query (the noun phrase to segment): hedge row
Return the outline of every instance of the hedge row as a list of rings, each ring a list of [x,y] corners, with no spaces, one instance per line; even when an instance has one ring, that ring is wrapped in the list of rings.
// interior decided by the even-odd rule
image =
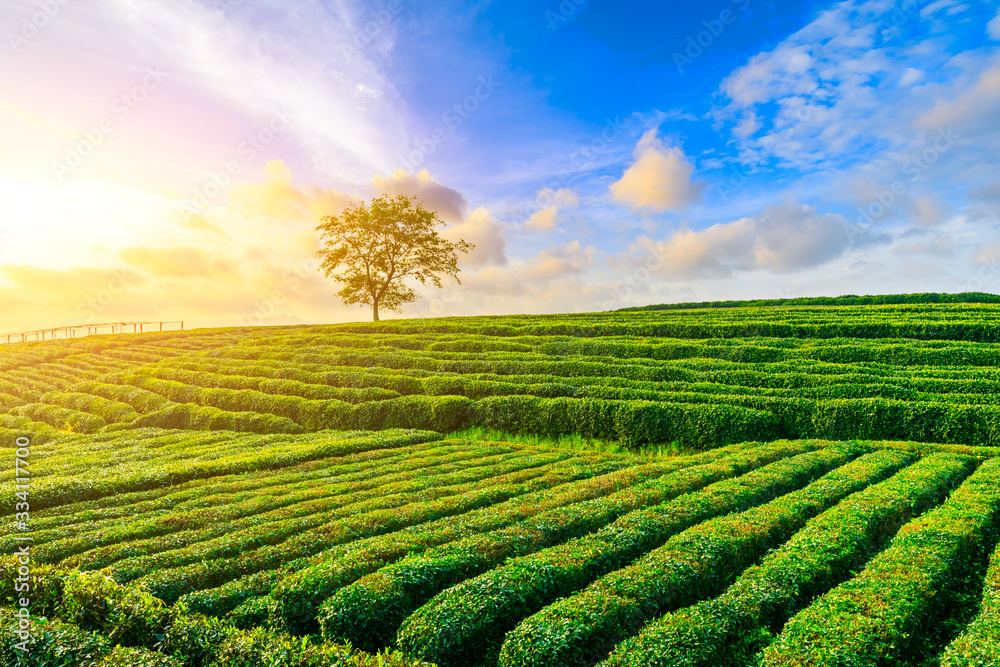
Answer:
[[[111,650],[113,646],[109,640],[97,633],[83,630],[70,623],[34,616],[27,651],[23,651],[17,646],[21,639],[14,633],[18,626],[18,619],[13,608],[1,607],[0,612],[0,627],[3,631],[3,638],[0,642],[0,664],[21,667],[89,667]]]
[[[55,506],[157,487],[167,487],[191,480],[249,471],[275,470],[312,460],[368,450],[403,447],[416,443],[442,439],[440,434],[426,431],[387,430],[379,433],[320,433],[307,436],[259,436],[236,438],[236,434],[216,433],[211,436],[231,441],[232,446],[220,449],[217,455],[196,460],[178,460],[159,464],[148,462],[142,466],[127,464],[98,476],[72,475],[42,478],[32,484],[31,494],[33,511]],[[0,498],[0,509],[9,514],[12,506],[10,499]],[[136,437],[131,431],[129,438]]]
[[[174,533],[171,539],[178,540],[185,536],[179,532],[215,525],[221,531],[220,525],[249,515],[260,521],[261,513],[296,504],[295,512],[305,512],[310,506],[303,503],[337,495],[336,503],[345,504],[364,498],[369,489],[406,478],[406,473],[438,464],[483,455],[485,450],[458,446],[446,447],[435,445],[435,450],[422,457],[420,448],[407,448],[403,451],[389,450],[376,457],[378,466],[369,461],[351,464],[328,461],[329,468],[307,474],[270,475],[270,479],[247,479],[243,476],[227,483],[203,484],[175,494],[139,503],[128,503],[126,498],[109,513],[106,508],[32,520],[36,556],[47,559],[63,559],[70,554],[52,555],[58,541],[83,538],[88,549],[95,549],[103,544],[114,544],[127,539],[149,538],[166,533]],[[130,523],[122,527],[121,516],[129,516]],[[490,453],[502,453],[503,448],[493,447]],[[181,541],[174,541],[174,548],[181,546]]]
[[[0,413],[4,413],[16,407],[27,404],[30,402],[12,395],[0,393]]]
[[[419,477],[409,472],[378,480],[367,489],[342,497],[335,495],[325,496],[297,505],[280,506],[257,514],[241,514],[229,520],[222,517],[205,525],[186,526],[187,517],[184,512],[167,517],[162,523],[154,519],[147,525],[128,526],[119,531],[103,531],[92,537],[87,535],[36,546],[35,552],[46,561],[60,560],[63,566],[94,570],[109,567],[119,581],[126,581],[164,567],[177,567],[194,561],[228,557],[265,544],[273,544],[292,534],[317,527],[347,515],[405,504],[411,499],[447,492],[447,484],[491,476],[481,468],[493,464],[501,471],[517,466],[522,454],[509,451],[493,456],[482,456],[486,452],[482,448],[467,456],[461,452],[453,458],[445,457]],[[380,487],[381,494],[373,494],[372,487]],[[168,530],[171,523],[176,525],[175,531]]]
[[[160,487],[149,490],[116,495],[112,504],[109,498],[78,502],[38,512],[32,519],[33,533],[40,544],[51,533],[53,539],[70,536],[91,526],[113,522],[122,518],[157,512],[193,510],[235,502],[243,502],[259,494],[279,493],[293,485],[322,485],[330,481],[343,481],[347,475],[353,475],[366,471],[372,475],[378,474],[374,464],[393,465],[409,456],[417,456],[442,446],[434,442],[339,456],[328,459],[314,460],[291,466],[280,472],[269,470],[243,473],[209,479],[196,479],[170,487]]]
[[[191,613],[182,606],[166,609],[161,603],[142,592],[118,586],[98,573],[62,573],[64,589],[57,611],[60,618],[49,618],[32,609],[31,634],[24,652],[18,646],[18,616],[10,607],[0,607],[0,623],[4,636],[0,646],[0,664],[24,667],[239,667],[421,667],[432,667],[397,653],[374,656],[357,651],[346,645],[320,643],[259,628],[246,632],[227,622]]]
[[[339,591],[321,606],[317,619],[326,639],[344,639],[366,650],[375,650],[393,644],[397,629],[405,618],[439,592],[493,568],[512,558],[523,556],[595,531],[634,510],[663,503],[712,483],[751,470],[789,452],[782,446],[774,448],[761,448],[676,472],[619,490],[606,496],[546,511],[506,528],[461,539],[416,555],[412,555],[367,576]]]
[[[503,529],[551,510],[602,496],[605,479],[598,478],[592,481],[584,481],[562,488],[549,488],[460,516],[446,518],[385,536],[359,542],[351,549],[337,549],[320,555],[309,566],[281,581],[271,592],[272,603],[271,618],[274,623],[296,634],[318,632],[316,615],[320,605],[338,590],[404,556],[465,538]],[[715,469],[715,474],[725,476],[746,465],[743,471],[778,458],[811,450],[813,446],[806,443],[777,443],[759,449],[740,446],[723,448],[673,462],[664,472],[707,464],[714,460],[724,460],[726,464]],[[567,464],[572,475],[564,476],[566,482],[580,478],[579,461],[571,459]],[[703,469],[692,473],[695,478],[704,473]],[[744,456],[731,456],[738,452],[745,452]]]
[[[510,355],[492,362],[496,368],[455,376],[452,368],[440,368],[442,360],[435,356],[419,357],[389,353],[384,355],[387,365],[344,366],[350,361],[336,355],[292,351],[278,346],[254,349],[236,348],[215,351],[212,357],[196,362],[184,358],[169,360],[163,364],[195,370],[216,366],[228,374],[240,371],[238,360],[253,374],[268,377],[288,377],[314,383],[349,383],[344,386],[381,386],[390,381],[401,383],[396,389],[403,394],[423,393],[418,380],[424,377],[438,377],[441,372],[449,371],[455,377],[517,383],[540,382],[571,383],[576,386],[616,384],[638,388],[658,389],[649,379],[629,378],[615,370],[626,366],[649,370],[668,369],[672,379],[651,378],[673,390],[683,389],[683,384],[710,383],[736,388],[749,387],[782,390],[820,389],[845,384],[872,384],[875,379],[880,386],[936,394],[959,393],[996,393],[1000,373],[991,367],[978,367],[973,378],[967,370],[930,366],[908,367],[903,374],[899,366],[840,364],[812,361],[734,363],[698,358],[667,362],[638,358],[579,366],[583,360],[551,358],[561,363],[551,367],[549,373],[516,365],[520,361],[526,361],[525,355]],[[364,357],[364,361],[377,364],[380,359]],[[601,370],[606,372],[589,374],[586,370]],[[464,355],[476,362],[476,355]]]
[[[37,402],[42,392],[39,392],[26,383],[18,382],[13,382],[7,379],[0,378],[0,392],[14,397],[26,403],[32,403]]]
[[[93,414],[99,417],[108,423],[130,421],[139,417],[138,413],[130,404],[85,393],[52,391],[44,394],[39,401],[42,402]]]
[[[584,456],[570,458],[546,469],[544,474],[536,480],[542,489],[489,508],[472,511],[471,515],[493,514],[504,505],[519,504],[526,510],[542,507],[543,501],[553,502],[557,499],[580,498],[608,492],[617,485],[631,483],[645,474],[651,474],[660,466],[634,466],[622,470],[624,463],[616,457]],[[217,615],[228,612],[251,597],[267,595],[276,583],[292,572],[308,566],[308,561],[292,562],[281,565],[281,571],[270,570],[240,578],[216,588],[190,593],[181,598],[194,610]],[[335,583],[333,577],[324,577],[306,589],[313,597]],[[361,540],[369,553],[375,544],[390,541],[400,533],[394,533],[387,536]],[[469,515],[460,515],[451,519],[442,519],[432,524],[467,519]],[[307,576],[303,581],[310,582],[313,577]],[[316,614],[313,608],[310,619]],[[364,573],[358,568],[358,576]],[[419,526],[408,530],[419,530]],[[564,483],[570,486],[560,488]]]
[[[970,458],[948,454],[935,454],[925,458],[886,481],[855,494],[811,521],[786,544],[746,571],[722,596],[667,615],[646,626],[638,636],[619,645],[611,654],[606,667],[666,666],[677,667],[710,667],[735,660],[733,653],[741,635],[753,635],[764,628],[777,633],[793,613],[833,586],[850,577],[852,571],[865,562],[887,542],[900,525],[938,503],[974,469]]]
[[[72,535],[64,536],[66,531],[33,531],[36,557],[49,562],[63,561],[64,566],[98,570],[118,560],[182,547],[251,527],[255,530],[305,516],[322,523],[325,516],[337,516],[346,505],[359,512],[364,501],[376,496],[385,502],[386,494],[416,491],[449,479],[441,476],[471,467],[475,468],[503,460],[502,455],[511,453],[514,448],[445,448],[426,457],[410,457],[400,465],[370,466],[362,472],[346,475],[344,479],[325,479],[309,483],[305,490],[297,490],[295,485],[276,484],[267,488],[268,495],[255,490],[250,498],[241,502],[231,494],[224,494],[225,507],[212,506],[199,510],[184,506],[149,518],[139,513],[133,514],[126,525],[112,519],[108,525],[91,524]]]
[[[299,424],[288,418],[248,411],[229,411],[213,407],[206,407],[190,403],[168,405],[170,406],[141,416],[125,426],[127,430],[152,427],[166,429],[202,430],[217,431],[224,430],[238,432],[267,434],[272,433],[303,433],[304,429]]]
[[[582,588],[596,578],[626,565],[639,556],[661,545],[674,534],[716,516],[746,509],[797,488],[863,453],[862,446],[839,445],[770,464],[740,477],[715,483],[701,491],[688,494],[664,504],[631,513],[593,534],[508,562],[503,566],[444,591],[409,617],[399,629],[396,644],[405,652],[447,667],[468,664],[484,655],[497,655],[505,634],[524,618],[538,611],[559,598]]]
[[[876,556],[858,576],[838,586],[791,619],[775,642],[764,651],[764,664],[769,666],[825,664],[831,667],[882,664],[888,661],[907,661],[914,639],[931,631],[942,617],[954,612],[949,606],[950,593],[958,589],[978,555],[995,544],[997,521],[1000,516],[1000,460],[991,460],[984,464],[965,481],[944,504],[903,527],[888,549]]]
[[[44,444],[52,440],[54,436],[48,433],[40,433],[35,430],[27,430],[0,426],[0,449],[18,447],[17,440],[23,437],[29,437],[32,444],[37,445]],[[1,418],[7,415],[0,415]],[[14,470],[11,469],[11,475]]]
[[[748,386],[698,385],[698,391],[683,390],[679,384],[669,393],[651,388],[594,385],[588,375],[586,386],[574,388],[575,376],[560,382],[522,384],[456,376],[409,378],[422,392],[439,398],[415,395],[316,412],[321,407],[283,397],[261,402],[256,397],[231,390],[206,390],[186,385],[157,388],[176,400],[194,400],[232,409],[251,409],[286,415],[311,429],[320,424],[341,428],[379,428],[384,425],[450,430],[468,425],[542,434],[575,432],[590,436],[620,439],[629,446],[676,441],[701,448],[715,443],[784,437],[871,438],[1000,445],[1000,406],[994,404],[990,393],[933,395],[897,386],[894,378],[878,385],[858,383],[865,376],[853,373],[851,383],[783,395],[764,393],[758,388],[767,372],[749,370]],[[423,361],[369,353],[362,359],[353,354],[320,357],[346,364],[426,365],[438,371],[488,370],[499,379],[504,372],[561,372],[565,377],[595,371],[591,363],[572,360],[533,363],[522,358],[452,361],[428,358]],[[602,366],[607,373],[623,373],[627,376],[662,375],[655,366],[634,363]],[[478,398],[474,405],[457,397],[441,397],[444,392]],[[691,375],[692,371],[677,367],[670,374]],[[457,368],[453,364],[479,364],[474,368]],[[898,398],[864,398],[874,393]],[[537,394],[562,397],[539,400]],[[266,353],[267,347],[256,347],[250,351]],[[589,398],[568,398],[582,393]],[[721,389],[736,393],[718,394]],[[534,368],[538,364],[557,366]],[[645,381],[636,384],[657,386]],[[699,375],[717,376],[707,371]],[[792,377],[808,377],[799,372]]]
[[[138,580],[160,597],[171,602],[189,591],[215,587],[241,576],[277,567],[296,558],[311,556],[332,547],[366,537],[395,531],[405,527],[502,501],[538,488],[537,478],[545,471],[522,467],[518,471],[495,476],[448,491],[450,495],[423,502],[414,502],[398,507],[374,510],[335,520],[317,527],[304,530],[282,528],[280,535],[273,528],[265,534],[239,534],[221,542],[218,547],[222,552],[243,541],[265,545],[245,551],[238,556],[198,562],[151,572]],[[112,567],[117,576],[131,577],[142,571],[133,567],[133,562],[125,560]],[[190,548],[190,554],[203,553],[216,545],[205,544]],[[546,458],[541,458],[539,465],[561,459],[556,454]],[[176,563],[178,556],[171,552],[169,557],[159,564]],[[273,544],[276,535],[289,538]]]
[[[992,555],[984,584],[981,608],[979,613],[962,634],[953,641],[942,654],[940,662],[941,667],[974,667],[988,665],[1000,655],[1000,547]]]
[[[277,358],[254,360],[250,358],[252,352],[239,348],[214,351],[211,355],[199,358],[185,357],[166,360],[160,363],[161,366],[196,371],[210,370],[222,374],[242,374],[253,377],[293,380],[309,384],[322,384],[339,387],[360,388],[380,388],[397,392],[402,395],[423,394],[419,376],[407,375],[381,368],[340,368],[330,369],[327,365],[298,363],[293,363]],[[226,352],[232,352],[233,356],[225,356]],[[292,356],[291,352],[283,356]]]
[[[758,560],[765,552],[783,543],[811,519],[849,495],[888,477],[913,461],[913,457],[897,452],[873,452],[831,472],[806,487],[749,510],[714,519],[685,530],[630,565],[600,578],[581,592],[557,602],[521,622],[503,641],[499,662],[500,667],[574,666],[585,663],[623,639],[637,633],[644,623],[671,610],[717,594],[744,569]]]
[[[239,390],[245,389],[256,390],[268,394],[297,396],[302,398],[320,400],[338,400],[354,404],[370,401],[383,400],[400,396],[397,391],[374,387],[360,389],[302,382],[296,380],[259,378],[243,374],[222,374],[205,370],[197,371],[156,364],[143,367],[140,374],[160,379],[175,381],[203,388],[219,388]]]
[[[276,395],[249,389],[206,388],[137,374],[121,377],[125,383],[157,393],[177,403],[191,404],[233,412],[252,413],[265,413],[294,422],[307,430],[318,430],[342,424],[352,408],[350,404],[340,400],[315,400],[302,398],[298,396]],[[152,413],[138,421],[147,421],[157,413]]]
[[[482,399],[476,403],[475,421],[477,425],[504,431],[541,433],[549,435],[575,432],[587,437],[619,439],[626,446],[635,447],[648,443],[679,442],[688,446],[704,448],[735,442],[772,439],[777,430],[777,418],[770,413],[736,406],[679,404],[647,401],[619,401],[595,399],[541,398],[526,396],[509,396]]]
[[[76,410],[43,403],[34,403],[13,408],[10,412],[16,416],[28,417],[32,420],[48,424],[61,430],[88,433],[93,433],[108,424],[105,420],[96,415]]]
[[[131,406],[138,412],[144,414],[163,409],[171,404],[170,400],[156,393],[136,387],[117,384],[109,384],[94,380],[75,383],[70,391],[83,393],[123,402]]]
[[[26,416],[17,416],[10,414],[0,414],[0,428],[16,431],[26,436],[35,441],[38,436],[43,436],[54,437],[61,434],[60,430],[47,423],[36,421]]]
[[[455,396],[410,396],[372,401],[354,405],[338,400],[316,400],[286,395],[276,395],[248,389],[240,390],[198,387],[173,381],[135,375],[127,378],[129,382],[183,404],[170,407],[141,417],[133,422],[132,426],[159,426],[165,428],[224,428],[257,432],[301,432],[303,428],[312,431],[329,428],[374,430],[400,427],[447,431],[467,426],[472,403],[468,399]],[[214,425],[221,416],[214,408],[242,416],[230,418],[238,428],[227,425]],[[247,416],[264,412],[255,422]]]
[[[619,358],[639,357],[664,360],[695,358],[710,358],[742,363],[770,363],[784,361],[811,360],[842,364],[873,363],[900,366],[926,365],[933,366],[983,366],[994,367],[1000,364],[1000,354],[992,344],[960,342],[949,342],[945,345],[920,341],[901,341],[811,340],[805,341],[793,340],[792,345],[769,345],[770,339],[753,339],[742,345],[729,345],[713,341],[666,340],[589,339],[569,338],[540,344],[532,350],[550,355],[576,355]],[[788,339],[777,339],[774,343],[781,343]]]

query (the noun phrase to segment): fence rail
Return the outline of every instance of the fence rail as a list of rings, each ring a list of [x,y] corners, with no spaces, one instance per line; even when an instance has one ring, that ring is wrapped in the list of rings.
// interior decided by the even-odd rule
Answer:
[[[143,333],[148,326],[150,331],[164,331],[164,325],[179,325],[179,331],[184,329],[184,321],[126,322],[113,322],[73,325],[13,333],[0,334],[0,344],[5,344],[21,342],[67,339],[102,333]],[[86,334],[82,333],[86,329]]]

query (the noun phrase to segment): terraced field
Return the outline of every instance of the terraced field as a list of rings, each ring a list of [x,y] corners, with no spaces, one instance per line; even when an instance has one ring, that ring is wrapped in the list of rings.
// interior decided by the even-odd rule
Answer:
[[[721,308],[542,317],[472,318],[353,325],[163,332],[0,347],[2,475],[3,554],[30,549],[31,651],[18,650],[18,557],[3,559],[0,665],[183,665],[193,667],[260,665],[618,666],[661,665],[1000,665],[1000,457],[995,305],[951,304],[859,307]],[[448,433],[471,425],[548,436],[570,433],[622,442],[633,454],[453,438]],[[683,456],[644,456],[644,447],[671,443]]]

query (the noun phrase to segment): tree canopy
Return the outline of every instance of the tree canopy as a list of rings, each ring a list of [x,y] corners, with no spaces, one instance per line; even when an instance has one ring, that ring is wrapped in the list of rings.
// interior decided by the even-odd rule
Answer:
[[[403,304],[415,302],[418,296],[412,286],[406,283],[407,278],[441,288],[441,277],[450,276],[458,282],[457,252],[467,252],[476,246],[463,240],[452,242],[442,238],[435,227],[446,224],[432,211],[428,211],[416,198],[400,194],[394,197],[383,195],[372,200],[370,204],[352,204],[339,215],[324,216],[317,230],[322,232],[323,247],[316,254],[321,260],[320,271],[343,285],[337,294],[345,305],[371,306],[374,321],[379,321],[380,308],[398,312]]]

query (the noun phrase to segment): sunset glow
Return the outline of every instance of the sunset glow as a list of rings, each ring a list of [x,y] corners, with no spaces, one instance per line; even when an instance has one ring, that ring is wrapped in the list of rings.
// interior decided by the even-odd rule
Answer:
[[[994,2],[860,0],[812,3],[717,0],[707,3],[586,2],[477,2],[209,0],[13,0],[0,6],[4,40],[0,78],[0,329],[4,332],[112,320],[185,320],[186,327],[366,320],[366,310],[339,305],[334,284],[316,272],[319,218],[382,193],[415,195],[447,221],[446,238],[471,240],[478,248],[461,260],[463,286],[428,290],[402,316],[595,311],[656,302],[873,293],[998,291],[1000,280],[1000,16]],[[114,284],[113,300],[94,301]]]

